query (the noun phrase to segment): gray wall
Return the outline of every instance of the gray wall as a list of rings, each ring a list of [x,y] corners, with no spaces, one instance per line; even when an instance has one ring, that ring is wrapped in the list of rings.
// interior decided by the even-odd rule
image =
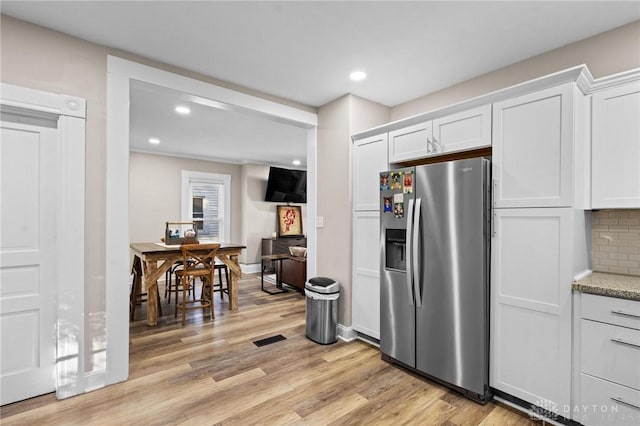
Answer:
[[[241,236],[242,218],[240,214],[242,201],[241,192],[241,166],[233,164],[131,152],[130,156],[129,177],[129,210],[130,242],[137,242],[159,241],[164,235],[166,221],[181,221],[182,185],[182,170],[211,173],[227,174],[231,176],[231,234],[228,242],[241,242]]]
[[[263,202],[265,194],[269,171],[269,166],[262,165],[246,164],[241,167],[241,202],[242,206],[241,219],[241,241],[246,247],[239,259],[241,263],[253,264],[260,263],[262,238],[270,238],[277,230],[277,205],[282,203]],[[303,230],[306,234],[309,225],[306,219],[306,204],[302,204]]]
[[[392,122],[397,120],[445,106],[546,75],[585,63],[595,78],[606,76],[640,67],[640,20],[539,55],[469,80],[442,90],[393,107],[391,113]]]
[[[352,195],[351,175],[352,163],[352,144],[350,136],[359,131],[389,122],[389,107],[351,95],[346,95],[320,108],[318,112],[317,156],[318,194],[317,215],[324,218],[324,227],[317,229],[317,271],[319,276],[327,276],[338,280],[342,284],[338,321],[345,326],[351,326],[351,283],[352,279],[351,260],[352,219],[351,215]]]

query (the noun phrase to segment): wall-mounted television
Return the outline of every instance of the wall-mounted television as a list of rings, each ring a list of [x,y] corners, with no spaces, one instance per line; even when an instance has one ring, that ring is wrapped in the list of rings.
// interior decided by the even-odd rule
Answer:
[[[306,178],[307,172],[303,170],[297,170],[274,167],[270,168],[265,197],[265,201],[270,202],[279,202],[306,203]]]

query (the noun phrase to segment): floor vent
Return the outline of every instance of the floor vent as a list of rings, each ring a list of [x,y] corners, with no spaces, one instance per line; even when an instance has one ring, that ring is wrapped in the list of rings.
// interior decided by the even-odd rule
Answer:
[[[274,336],[259,340],[253,342],[255,345],[259,347],[275,343],[286,339],[287,338],[281,335],[276,335]]]

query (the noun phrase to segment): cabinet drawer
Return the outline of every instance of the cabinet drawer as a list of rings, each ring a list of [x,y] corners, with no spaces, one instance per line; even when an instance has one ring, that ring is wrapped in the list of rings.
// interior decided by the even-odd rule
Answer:
[[[640,390],[640,331],[582,319],[582,330],[581,349],[582,359],[582,372]]]
[[[581,373],[581,398],[580,402],[572,414],[572,418],[586,426],[597,425],[640,425],[640,391],[635,390]]]
[[[640,330],[640,301],[629,300],[588,294],[582,294],[582,318],[588,319]]]

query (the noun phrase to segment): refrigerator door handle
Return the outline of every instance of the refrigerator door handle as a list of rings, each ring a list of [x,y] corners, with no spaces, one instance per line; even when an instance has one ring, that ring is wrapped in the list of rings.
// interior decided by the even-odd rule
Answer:
[[[413,279],[412,270],[412,263],[413,257],[411,240],[412,236],[413,225],[414,209],[414,199],[410,197],[408,205],[407,219],[406,240],[406,282],[411,306],[415,305],[414,304],[414,299],[412,289],[412,277]]]
[[[416,306],[421,308],[422,302],[420,287],[420,264],[419,260],[421,257],[419,253],[420,231],[421,198],[417,198],[415,204],[415,209],[413,216],[413,220],[412,253],[413,256],[411,264],[413,271],[412,275],[413,277],[415,300],[416,298]]]

